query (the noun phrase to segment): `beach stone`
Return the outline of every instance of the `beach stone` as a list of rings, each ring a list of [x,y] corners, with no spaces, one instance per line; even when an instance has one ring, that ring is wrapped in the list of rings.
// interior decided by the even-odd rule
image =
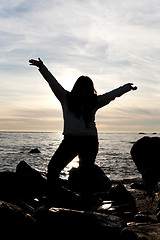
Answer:
[[[157,215],[158,222],[160,222],[160,210],[159,212],[158,210]]]
[[[141,213],[153,215],[155,211],[154,211],[152,202],[150,198],[148,196],[146,192],[147,191],[141,190],[135,190],[131,192],[133,193],[132,194],[136,202],[137,213]]]
[[[87,178],[86,185],[88,184],[88,191],[93,192],[106,192],[110,190],[111,188],[111,181],[105,174],[101,168],[96,165],[92,165],[94,166],[88,170],[87,174]],[[85,183],[85,181],[83,185],[80,183],[83,181],[83,175],[80,174],[81,170],[79,166],[78,168],[72,168],[69,173],[68,183],[72,190],[73,189],[75,191],[83,191],[83,186]]]
[[[135,182],[131,184],[130,183],[130,188],[133,189],[145,190],[144,189],[144,183],[142,182]]]
[[[150,223],[148,222],[152,223],[156,223],[157,221],[157,217],[156,216],[152,214],[152,216],[149,212],[148,214],[144,212],[143,214],[143,212],[141,213],[142,212],[138,213],[134,216],[134,221],[138,223],[148,223],[146,222]]]
[[[157,193],[156,193],[154,198],[152,202],[152,206],[155,214],[156,214],[158,221],[159,223],[160,221],[160,182],[158,182],[158,184]]]
[[[137,168],[142,175],[146,189],[148,192],[148,193],[152,194],[153,191],[157,184],[158,180],[160,177],[160,160],[159,162],[160,156],[160,150],[159,152],[160,146],[160,138],[158,137],[151,137],[145,136],[137,141],[132,147],[131,150],[131,154],[132,158],[135,163],[137,167]]]
[[[159,223],[157,224],[139,224],[141,225],[136,224],[135,226],[127,227],[123,229],[120,235],[120,240],[160,240],[160,225]]]
[[[123,184],[118,184],[117,186],[113,187],[110,191],[109,195],[110,199],[114,201],[116,205],[128,204],[133,208],[137,207],[136,206],[136,203],[134,198],[131,192],[128,191]]]

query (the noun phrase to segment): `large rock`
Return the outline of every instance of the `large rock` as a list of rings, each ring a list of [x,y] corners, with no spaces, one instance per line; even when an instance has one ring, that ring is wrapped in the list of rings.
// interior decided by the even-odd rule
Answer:
[[[100,214],[98,213],[81,211],[77,211],[69,209],[59,208],[53,208],[49,209],[41,208],[36,212],[34,216],[36,220],[37,227],[43,229],[44,232],[48,233],[49,236],[51,236],[52,232],[66,238],[69,237],[84,237],[85,240],[87,236],[90,239],[96,235],[97,233],[100,240],[102,236],[109,240],[113,239],[117,239],[122,229],[126,226],[126,222],[120,218],[116,216]]]
[[[0,224],[1,234],[1,238],[8,239],[15,237],[19,239],[22,239],[30,236],[31,233],[32,235],[34,220],[30,215],[26,213],[18,206],[14,204],[3,201],[0,201]]]
[[[24,161],[22,161],[17,165],[16,172],[16,176],[18,177],[19,181],[18,185],[19,189],[19,195],[23,198],[32,198],[36,197],[41,196],[46,193],[47,186],[46,179],[37,171],[30,166]]]
[[[30,200],[36,198],[34,197],[42,196],[46,191],[46,180],[40,173],[29,166],[25,161],[21,161],[17,166],[16,172],[0,172],[0,199],[7,200],[11,200],[13,201],[18,198],[25,200]]]
[[[121,240],[160,240],[160,235],[159,231],[160,227],[160,224],[147,224],[141,225],[143,224],[138,225],[138,224],[136,225],[131,227],[127,227],[122,230],[121,235]]]
[[[134,198],[132,194],[126,189],[124,185],[120,184],[112,188],[109,194],[110,199],[113,200],[115,205],[117,205],[117,211],[122,214],[125,212],[135,212],[136,210],[136,203]]]
[[[8,171],[4,172],[0,172],[0,200],[13,200],[18,197],[19,190],[18,189],[19,180],[16,174],[17,173],[11,172],[7,172]]]
[[[70,170],[68,182],[71,188],[76,191],[83,191],[84,186],[86,189],[85,190],[92,192],[92,193],[97,192],[106,192],[110,190],[111,188],[111,183],[110,179],[106,176],[102,169],[96,165],[93,165],[93,167],[89,169],[88,170],[86,174],[85,174],[86,176],[83,175],[83,172],[81,175],[81,171],[80,167],[78,168],[73,168]],[[83,179],[84,176],[84,181]]]
[[[145,136],[137,141],[132,147],[131,150],[131,154],[132,158],[135,163],[137,167],[137,168],[142,175],[146,188],[150,194],[152,192],[157,184],[158,180],[160,177],[160,138],[158,137],[152,137]]]

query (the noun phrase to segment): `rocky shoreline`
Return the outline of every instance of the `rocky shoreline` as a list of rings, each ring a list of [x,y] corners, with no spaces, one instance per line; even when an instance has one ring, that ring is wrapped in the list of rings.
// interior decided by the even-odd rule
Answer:
[[[134,240],[138,239],[149,240],[156,240],[160,239],[160,193],[157,191],[153,198],[149,197],[144,189],[142,179],[129,181],[125,180],[117,182],[111,182],[99,167],[95,166],[90,176],[91,180],[95,179],[92,191],[92,198],[82,198],[79,191],[78,184],[78,177],[76,169],[71,169],[69,180],[61,180],[61,190],[58,192],[53,192],[53,199],[48,199],[46,189],[46,178],[39,172],[29,166],[26,162],[22,161],[17,166],[16,172],[0,172],[0,221],[1,233],[5,234],[5,238],[10,237],[17,237],[21,238],[28,237],[45,237],[45,239],[50,239],[52,235],[62,237],[73,237],[78,236],[82,237],[87,236],[91,237],[96,235],[101,239],[103,238],[115,240]]]

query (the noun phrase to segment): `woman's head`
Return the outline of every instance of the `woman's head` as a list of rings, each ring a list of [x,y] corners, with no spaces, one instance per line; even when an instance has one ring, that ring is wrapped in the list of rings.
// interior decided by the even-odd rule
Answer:
[[[87,76],[80,76],[75,83],[71,91],[73,93],[80,96],[88,96],[86,95],[90,96],[96,94],[97,94],[97,93],[94,87],[93,81]]]

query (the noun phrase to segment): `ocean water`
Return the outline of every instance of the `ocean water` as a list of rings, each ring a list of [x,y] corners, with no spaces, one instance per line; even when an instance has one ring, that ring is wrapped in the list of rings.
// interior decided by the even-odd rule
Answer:
[[[0,132],[0,171],[15,171],[17,165],[20,161],[24,160],[32,167],[44,173],[48,172],[47,171],[47,166],[51,158],[55,151],[58,147],[63,137],[61,133],[53,132],[54,133],[48,132]],[[143,137],[143,135],[139,135],[138,133],[99,133],[99,151],[95,163],[102,168],[106,175],[112,180],[132,179],[141,177],[132,159],[130,154],[130,150],[134,142]],[[61,178],[67,179],[69,170],[73,167],[78,167],[78,156],[61,172]],[[30,154],[29,151],[34,148],[37,148],[42,152],[38,154]],[[153,136],[153,134],[146,134],[145,136]],[[160,134],[155,135],[159,136]]]

